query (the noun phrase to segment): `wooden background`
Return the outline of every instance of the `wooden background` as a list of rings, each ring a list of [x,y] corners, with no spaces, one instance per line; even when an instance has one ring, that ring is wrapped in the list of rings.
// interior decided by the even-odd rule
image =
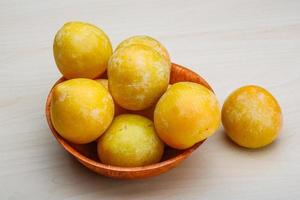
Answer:
[[[139,0],[117,1],[108,0],[104,1],[76,1],[0,0],[0,190],[0,199],[85,199],[243,199],[300,199],[300,60],[300,0],[187,0],[181,1],[161,0],[143,1]],[[276,96],[282,107],[284,118],[284,126],[280,137],[274,144],[259,150],[247,150],[236,146],[226,138],[222,128],[193,154],[189,159],[177,168],[163,175],[146,180],[132,181],[120,181],[102,177],[88,171],[79,164],[58,145],[47,127],[44,112],[46,96],[51,86],[60,76],[55,66],[52,51],[52,44],[55,33],[64,23],[71,20],[79,20],[94,23],[103,29],[110,37],[114,46],[128,36],[139,34],[147,34],[158,39],[168,48],[173,61],[191,68],[205,77],[214,88],[222,104],[228,94],[238,87],[248,84],[257,84],[265,87]]]

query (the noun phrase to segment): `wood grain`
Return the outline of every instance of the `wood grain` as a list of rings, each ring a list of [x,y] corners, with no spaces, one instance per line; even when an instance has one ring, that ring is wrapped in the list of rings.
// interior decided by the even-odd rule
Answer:
[[[202,199],[217,200],[232,199],[254,200],[261,199],[274,200],[281,199],[296,200],[300,199],[299,187],[300,183],[300,105],[300,0],[213,0],[209,1],[197,0],[182,1],[176,0],[127,0],[122,1],[100,0],[59,0],[39,1],[35,0],[17,1],[0,0],[0,7],[0,151],[0,199],[18,200],[23,199],[66,199],[71,200],[108,199],[112,200],[159,199],[186,199],[195,200]],[[282,132],[276,142],[265,148],[255,151],[251,151],[238,147],[230,142],[225,136],[222,128],[208,140],[184,162],[173,170],[153,178],[135,181],[123,181],[106,178],[96,175],[85,168],[61,148],[51,134],[44,117],[44,108],[47,95],[52,86],[60,75],[55,66],[52,51],[53,38],[56,32],[65,22],[72,20],[86,21],[99,26],[109,35],[114,47],[125,38],[139,34],[147,34],[161,41],[169,51],[172,61],[187,66],[204,77],[212,85],[221,105],[230,92],[238,87],[248,84],[256,84],[265,87],[276,97],[282,107],[284,120]]]

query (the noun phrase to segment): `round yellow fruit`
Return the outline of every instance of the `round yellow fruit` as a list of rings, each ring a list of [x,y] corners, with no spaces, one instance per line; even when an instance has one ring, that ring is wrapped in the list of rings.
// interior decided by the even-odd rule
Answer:
[[[116,103],[114,101],[114,107],[115,113],[114,115],[116,116],[122,114],[127,113],[129,112],[125,109],[121,107]],[[109,91],[108,84],[108,80],[106,79],[98,79],[94,80],[96,81],[102,85],[103,86]]]
[[[115,101],[122,107],[129,110],[142,110],[147,108],[154,104],[166,90],[168,86],[170,75],[170,68],[168,62],[156,51],[149,47],[142,45],[131,45],[118,49],[112,56],[109,62],[108,69],[108,77],[109,89]]]
[[[220,107],[219,106],[218,101],[214,93],[205,87],[199,84],[190,82],[180,82],[172,85],[160,99],[157,104],[154,113],[154,122],[157,133],[162,140],[171,147],[178,149],[184,149],[188,148],[212,135],[219,127],[221,119]]]
[[[50,111],[52,123],[57,132],[64,138],[69,141],[78,144],[83,144],[91,142],[97,139],[101,135],[103,134],[110,124],[114,115],[114,105],[112,97],[104,87],[95,81],[89,79],[79,78],[65,81],[55,86],[53,90],[51,102],[51,107]]]
[[[126,39],[119,44],[116,49],[117,50],[121,48],[136,44],[144,45],[154,49],[155,50],[163,56],[168,62],[170,64],[171,62],[169,54],[167,50],[160,42],[153,38],[145,35],[140,35],[136,36],[133,36]]]
[[[100,29],[93,25],[87,23],[79,22],[70,22],[65,24],[57,33],[54,40],[53,50],[54,54],[55,61],[58,68],[65,78],[69,79],[76,78],[89,78],[93,79],[99,76],[106,70],[108,61],[112,53],[112,47],[109,39],[105,33]]]
[[[128,114],[124,114],[116,117],[109,128],[101,138],[99,139],[97,148],[98,150],[99,159],[105,164],[117,166],[128,167],[134,167],[143,166],[159,162],[163,154],[164,149],[164,145],[156,134],[154,128],[153,122],[146,118],[138,115]]]
[[[262,88],[257,86],[246,86],[236,90],[228,97],[223,106],[222,113],[222,122],[228,136],[236,143],[241,146],[249,148],[257,148],[265,146],[273,142],[277,137],[281,128],[282,124],[282,116],[280,107],[276,100],[269,92]]]

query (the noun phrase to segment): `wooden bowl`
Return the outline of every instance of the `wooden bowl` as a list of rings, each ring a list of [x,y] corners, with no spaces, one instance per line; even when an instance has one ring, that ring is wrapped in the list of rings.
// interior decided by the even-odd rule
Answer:
[[[178,165],[180,163],[185,159],[205,141],[201,141],[190,148],[185,150],[176,150],[169,147],[165,147],[165,152],[161,162],[155,164],[139,167],[122,167],[107,165],[100,162],[97,155],[97,145],[95,141],[91,143],[83,145],[72,144],[64,139],[57,133],[52,124],[50,113],[50,105],[52,94],[52,90],[55,85],[65,80],[64,78],[60,78],[55,84],[52,88],[48,95],[45,109],[47,121],[50,128],[53,134],[59,143],[67,151],[76,158],[76,159],[90,170],[102,175],[114,178],[125,179],[137,179],[155,176],[167,171]],[[171,76],[170,83],[172,84],[178,82],[186,81],[195,82],[203,85],[212,90],[212,89],[209,85],[204,79],[194,72],[186,68],[176,64],[172,63]]]

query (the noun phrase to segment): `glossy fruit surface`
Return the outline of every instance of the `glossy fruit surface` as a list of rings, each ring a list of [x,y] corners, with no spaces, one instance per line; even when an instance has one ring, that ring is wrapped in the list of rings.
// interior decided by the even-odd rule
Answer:
[[[123,108],[116,103],[114,101],[115,113],[114,115],[116,116],[122,114],[128,113],[129,111]],[[108,84],[108,80],[106,79],[98,79],[94,80],[96,81],[102,85],[103,86],[109,91]]]
[[[178,149],[184,149],[188,148],[212,135],[219,127],[221,119],[220,112],[220,108],[216,96],[208,89],[200,84],[189,82],[180,82],[172,85],[160,99],[157,104],[154,113],[154,122],[157,133],[162,140],[171,147]]]
[[[151,48],[143,45],[131,45],[118,49],[111,57],[108,68],[108,77],[109,89],[115,101],[122,107],[129,110],[143,110],[153,105],[167,89],[170,77],[170,67],[166,60],[157,52]]]
[[[56,130],[62,137],[71,142],[78,144],[82,144],[91,142],[97,139],[109,126],[114,116],[114,104],[111,96],[105,88],[95,81],[89,79],[79,78],[65,81],[55,86],[53,90],[53,94],[51,102],[50,112],[53,125]]]
[[[265,146],[273,142],[277,137],[281,128],[282,124],[282,116],[280,107],[278,103],[274,97],[266,90],[258,86],[246,86],[236,90],[228,97],[223,106],[222,113],[222,122],[228,136],[236,143],[241,146],[249,148],[257,148]]]
[[[57,33],[54,40],[53,49],[55,61],[58,68],[65,78],[69,79],[74,78],[89,78],[93,79],[99,76],[106,70],[108,61],[112,53],[112,47],[109,39],[105,33],[102,30],[95,26],[87,23],[81,22],[70,22],[65,24]]]
[[[169,54],[167,50],[160,42],[153,38],[149,36],[143,35],[139,35],[137,36],[133,36],[126,39],[120,43],[117,47],[115,51],[116,51],[121,48],[136,44],[143,45],[147,46],[154,49],[155,50],[160,54],[167,60],[170,65],[171,63],[171,62]]]
[[[154,128],[152,121],[144,117],[138,115],[128,114],[124,114],[116,117],[109,128],[101,138],[98,142],[98,154],[100,159],[103,163],[116,166],[131,167],[143,166],[158,162],[159,162],[163,154],[164,149],[164,145],[156,134]]]

